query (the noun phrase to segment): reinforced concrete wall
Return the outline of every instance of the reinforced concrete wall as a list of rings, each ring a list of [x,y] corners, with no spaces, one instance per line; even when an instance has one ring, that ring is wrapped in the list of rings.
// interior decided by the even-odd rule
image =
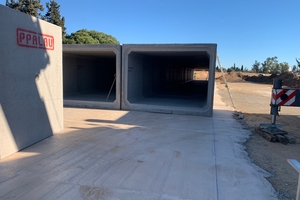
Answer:
[[[122,46],[122,109],[129,110],[135,110],[167,113],[190,114],[195,115],[212,116],[213,104],[214,84],[215,70],[216,52],[217,44],[168,44],[146,45],[128,44]],[[200,80],[195,80],[194,73],[197,69],[208,73],[208,79]]]
[[[114,109],[120,109],[121,79],[121,52],[121,45],[77,45],[63,45],[63,80],[64,106],[83,107],[103,108]]]
[[[0,102],[0,159],[5,157],[48,137],[63,129],[62,79],[62,41],[61,28],[54,25],[9,8],[5,6],[0,5]]]

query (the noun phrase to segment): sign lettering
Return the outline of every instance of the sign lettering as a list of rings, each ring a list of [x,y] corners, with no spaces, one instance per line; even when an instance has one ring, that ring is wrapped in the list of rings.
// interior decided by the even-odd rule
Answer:
[[[54,37],[50,35],[39,33],[32,31],[20,28],[17,28],[16,32],[17,34],[17,44],[20,46],[30,48],[43,49],[50,50],[54,50]]]

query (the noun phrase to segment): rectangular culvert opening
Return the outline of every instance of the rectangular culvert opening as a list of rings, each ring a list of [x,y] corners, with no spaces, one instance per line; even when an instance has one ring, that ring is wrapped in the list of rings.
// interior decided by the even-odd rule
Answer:
[[[212,98],[208,98],[209,85],[209,81],[215,81],[209,79],[210,66],[215,65],[211,61],[210,55],[205,51],[170,51],[166,52],[157,50],[158,51],[138,51],[132,50],[127,55],[127,80],[127,98],[128,104],[127,109],[134,108],[140,108],[137,110],[143,110],[142,105],[146,106],[147,110],[151,111],[151,105],[154,111],[171,112],[174,110],[182,110],[196,112],[201,112],[204,108],[207,109],[208,101]]]
[[[63,51],[63,87],[64,103],[66,106],[87,107],[102,107],[115,108],[119,109],[119,105],[108,105],[119,102],[117,92],[118,94],[117,88],[120,81],[117,80],[117,54],[113,51],[94,51],[89,51],[89,48],[81,51]]]

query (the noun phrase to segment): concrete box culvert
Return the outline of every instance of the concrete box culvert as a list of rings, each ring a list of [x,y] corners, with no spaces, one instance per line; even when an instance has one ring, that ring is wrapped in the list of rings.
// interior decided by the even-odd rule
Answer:
[[[76,44],[72,45],[66,44],[63,47],[63,84],[64,106],[75,107],[88,107],[93,108],[116,109],[120,109],[121,79],[121,49],[120,45],[105,45],[101,44],[93,45],[82,45]]]
[[[128,44],[122,46],[122,97],[121,108],[125,110],[138,110],[143,111],[167,113],[186,114],[206,116],[212,116],[213,106],[214,83],[216,55],[217,44],[164,44],[148,45]],[[200,80],[196,80],[194,74],[197,71],[205,73],[207,78]]]

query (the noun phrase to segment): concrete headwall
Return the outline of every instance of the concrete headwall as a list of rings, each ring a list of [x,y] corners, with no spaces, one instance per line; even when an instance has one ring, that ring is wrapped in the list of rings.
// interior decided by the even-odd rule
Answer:
[[[61,28],[54,25],[9,8],[5,6],[0,5],[0,86],[0,159],[31,145],[50,136],[54,133],[63,129],[62,79],[62,41]]]
[[[135,110],[167,113],[190,114],[195,115],[212,116],[213,104],[214,82],[216,54],[217,44],[158,44],[150,45],[130,44],[122,46],[122,101],[121,108],[127,110]],[[206,71],[209,75],[208,79],[203,81],[194,80],[194,70],[201,70]]]
[[[121,49],[120,45],[77,45],[63,45],[63,73],[64,81],[63,83],[64,87],[63,91],[64,95],[64,106],[86,107],[120,109],[121,77],[121,56]]]

